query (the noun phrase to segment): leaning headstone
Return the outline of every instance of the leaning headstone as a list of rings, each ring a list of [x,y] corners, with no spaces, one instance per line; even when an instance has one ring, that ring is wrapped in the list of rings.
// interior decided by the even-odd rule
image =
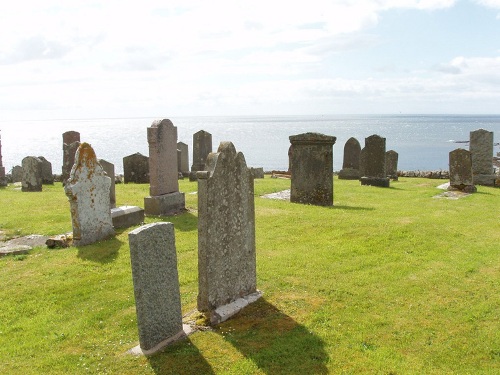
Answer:
[[[147,129],[147,136],[149,147],[150,194],[149,197],[144,198],[144,207],[146,215],[155,216],[166,216],[175,214],[185,210],[185,195],[179,191],[177,163],[177,129],[170,120],[164,119],[153,122],[152,126]]]
[[[477,190],[474,184],[472,169],[472,160],[471,153],[464,149],[457,149],[449,152],[449,167],[450,183],[449,190],[459,190],[468,193],[476,192]]]
[[[129,155],[123,158],[124,183],[150,183],[149,166],[149,158],[145,156],[140,153],[134,153],[136,154]]]
[[[198,171],[198,273],[199,293],[197,301],[198,310],[207,314],[214,325],[228,318],[261,295],[256,288],[255,214],[254,201],[254,186],[253,177],[247,167],[243,154],[236,151],[232,142],[222,142],[219,147],[217,153],[211,153],[207,160],[207,171]]]
[[[359,142],[356,138],[352,137],[347,140],[344,146],[343,163],[342,169],[339,171],[338,178],[341,179],[353,180],[357,180],[361,177],[359,168],[360,162],[360,157],[361,147]]]
[[[38,159],[40,159],[42,163],[42,183],[44,184],[48,184],[53,185],[54,183],[54,176],[52,172],[52,165],[47,159],[42,156],[39,156]]]
[[[363,164],[362,169],[364,173],[360,179],[362,185],[369,185],[383,187],[390,187],[390,181],[386,174],[386,166],[385,162],[386,156],[386,139],[377,135],[371,135],[365,139],[365,146],[362,152],[362,156]]]
[[[115,169],[114,164],[107,161],[103,159],[99,159],[99,163],[103,169],[107,176],[111,178],[110,193],[110,208],[115,208],[116,206],[116,199],[115,178]]]
[[[3,165],[2,161],[1,144],[1,135],[0,137],[0,186],[7,186],[7,181],[5,172],[5,168]]]
[[[23,171],[22,167],[18,165],[17,165],[13,167],[12,172],[12,180],[14,183],[22,181]]]
[[[63,140],[63,158],[62,173],[61,178],[64,184],[67,179],[68,179],[75,160],[75,154],[80,144],[80,133],[75,131],[68,131],[62,134]]]
[[[142,226],[132,231],[128,234],[129,240],[132,272],[140,347],[143,354],[150,355],[158,351],[171,342],[177,340],[185,335],[183,330],[180,291],[178,277],[174,227],[172,223],[158,222]]]
[[[36,157],[32,156],[27,156],[22,161],[22,169],[23,173],[22,178],[22,192],[38,192],[42,191],[42,161]]]
[[[182,142],[178,142],[177,144],[177,148],[180,152],[180,156],[178,162],[179,170],[183,175],[187,176],[189,173],[189,152],[188,145]]]
[[[293,150],[290,163],[291,169],[291,202],[324,206],[333,206],[333,146],[336,140],[336,137],[315,133],[304,133],[289,137]]]
[[[98,162],[94,151],[90,145],[84,142],[79,147],[75,156],[75,162],[65,186],[65,192],[69,199],[72,219],[73,235],[73,243],[78,246],[83,246],[113,236],[114,232],[110,209],[110,194],[111,178],[107,176],[102,167]]]
[[[385,159],[386,166],[386,173],[387,177],[394,181],[398,181],[398,154],[395,150],[390,150],[386,152],[386,161]]]
[[[205,170],[206,161],[208,156],[212,151],[212,135],[204,130],[201,130],[193,135],[193,163],[191,169],[190,180],[196,180],[196,172]]]
[[[470,149],[472,160],[472,167],[474,182],[475,185],[495,186],[496,177],[494,173],[493,160],[494,136],[493,132],[482,129],[470,132]]]

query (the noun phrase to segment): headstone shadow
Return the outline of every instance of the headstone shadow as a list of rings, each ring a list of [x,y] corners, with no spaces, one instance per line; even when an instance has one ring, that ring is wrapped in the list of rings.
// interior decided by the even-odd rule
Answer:
[[[78,258],[95,262],[103,264],[110,263],[117,259],[119,250],[123,243],[123,242],[114,237],[104,241],[100,241],[89,245],[78,247]]]

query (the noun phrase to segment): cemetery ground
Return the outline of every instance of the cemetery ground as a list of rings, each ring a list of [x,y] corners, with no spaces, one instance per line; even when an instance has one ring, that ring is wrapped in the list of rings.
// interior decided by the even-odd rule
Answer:
[[[134,356],[125,353],[139,343],[127,235],[133,228],[118,230],[115,238],[84,247],[53,250],[37,247],[27,255],[0,258],[0,374],[75,374],[79,373],[146,374],[324,374],[330,373],[435,374],[500,373],[500,189],[479,186],[477,193],[457,200],[433,197],[441,192],[435,187],[446,181],[404,177],[387,188],[361,186],[359,181],[334,180],[334,207],[321,207],[261,198],[263,194],[289,189],[291,181],[267,178],[255,181],[257,285],[265,296],[231,319],[211,329],[201,330],[152,357]],[[60,182],[37,193],[23,193],[10,186],[0,189],[0,227],[8,236],[34,234],[55,235],[72,231],[69,205]],[[174,222],[183,315],[195,310],[197,291],[197,194],[197,182],[180,181],[180,191],[185,192],[187,213],[162,220]],[[116,185],[117,205],[143,205],[143,197],[148,195],[149,184]],[[146,218],[147,224],[161,219]]]

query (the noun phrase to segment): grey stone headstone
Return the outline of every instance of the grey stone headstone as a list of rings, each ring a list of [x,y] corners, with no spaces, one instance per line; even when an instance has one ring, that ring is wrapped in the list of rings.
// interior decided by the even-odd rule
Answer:
[[[336,141],[336,137],[315,133],[305,133],[289,137],[292,147],[290,164],[291,168],[291,202],[324,206],[333,206],[333,146]]]
[[[341,179],[359,179],[361,175],[359,170],[360,160],[361,147],[359,142],[355,137],[349,138],[344,146],[343,163],[342,169],[339,171],[338,178]]]
[[[193,135],[193,163],[191,169],[192,172],[201,171],[205,170],[205,166],[208,155],[212,152],[212,136],[210,133],[203,130],[201,130]]]
[[[470,132],[470,149],[472,160],[472,169],[475,186],[476,185],[494,186],[496,177],[494,173],[493,159],[494,137],[494,133],[483,129],[480,129]]]
[[[395,181],[399,180],[398,179],[398,154],[395,150],[390,150],[386,152],[386,173],[387,177]]]
[[[259,167],[257,168],[251,167],[250,170],[252,175],[254,179],[263,179],[264,177],[264,171],[263,167]]]
[[[40,159],[42,163],[42,183],[45,184],[54,184],[54,176],[52,172],[52,164],[44,157],[39,155],[38,159]]]
[[[377,135],[371,135],[365,139],[365,146],[362,151],[360,159],[364,162],[362,167],[363,173],[360,179],[362,185],[369,185],[383,187],[390,187],[390,181],[386,174],[386,139]]]
[[[42,161],[34,156],[26,156],[22,161],[22,173],[23,171],[22,180],[22,192],[38,192],[42,191]]]
[[[115,169],[114,164],[107,161],[103,159],[99,159],[99,163],[108,177],[110,177],[111,181],[110,190],[110,208],[115,208],[116,206],[116,199],[115,178]]]
[[[2,159],[2,155],[1,148],[2,148],[1,143],[1,135],[0,138],[0,186],[7,186],[6,174],[5,173],[5,168],[3,165]]]
[[[212,314],[212,323],[214,317],[212,313],[219,307],[230,303],[242,297],[256,292],[255,214],[254,203],[254,181],[241,152],[237,152],[231,142],[222,142],[219,147],[217,153],[211,153],[207,160],[207,171],[198,171],[198,279],[199,285],[198,310]]]
[[[464,149],[459,148],[450,152],[449,155],[449,164],[450,186],[450,190],[456,189],[471,193],[476,191],[476,188],[474,184],[472,169],[472,160],[471,153]]]
[[[149,183],[150,179],[149,170],[149,157],[138,153],[137,153],[123,157],[124,183]]]
[[[163,342],[167,341],[171,338],[183,334],[180,293],[178,277],[174,227],[172,223],[158,222],[142,226],[129,233],[130,252],[140,346],[146,354],[154,352],[161,347]]]
[[[102,167],[98,162],[94,151],[90,145],[84,142],[79,147],[75,156],[75,163],[71,171],[70,176],[65,185],[65,192],[69,199],[72,219],[73,235],[73,243],[77,246],[82,246],[96,242],[114,235],[114,230],[112,222],[110,207],[110,194],[111,178],[107,176]]]
[[[23,171],[22,167],[18,165],[17,165],[13,167],[12,172],[12,180],[15,184],[15,182],[20,182],[22,181]]]
[[[80,144],[80,133],[75,131],[68,131],[62,134],[63,140],[63,155],[62,174],[61,178],[62,178],[63,183],[68,179],[75,160],[75,154]]]
[[[188,145],[182,142],[178,142],[177,144],[177,148],[180,152],[179,165],[179,172],[180,172],[184,175],[188,175],[189,173],[189,150]]]

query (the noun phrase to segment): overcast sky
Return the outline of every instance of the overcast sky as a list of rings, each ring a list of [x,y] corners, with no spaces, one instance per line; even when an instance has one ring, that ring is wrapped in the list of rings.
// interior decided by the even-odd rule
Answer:
[[[113,117],[153,117],[199,115],[257,115],[419,113],[500,114],[500,0],[310,0],[304,1],[240,0],[166,0],[150,1],[34,0],[1,2],[0,11],[0,120]]]

